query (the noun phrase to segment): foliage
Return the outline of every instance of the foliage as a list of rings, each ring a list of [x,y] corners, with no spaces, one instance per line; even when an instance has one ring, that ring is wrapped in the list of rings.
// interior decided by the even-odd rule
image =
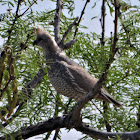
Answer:
[[[7,119],[10,122],[7,128],[1,127],[0,130],[2,135],[18,130],[22,127],[31,125],[41,121],[46,120],[52,117],[61,115],[70,111],[75,102],[72,100],[68,106],[69,98],[57,94],[49,81],[49,80],[46,74],[41,83],[34,89],[30,97],[21,97],[22,90],[34,77],[40,68],[43,68],[46,72],[45,60],[41,48],[32,45],[36,35],[35,25],[40,24],[45,28],[53,35],[55,9],[47,10],[42,12],[33,10],[32,4],[36,5],[39,1],[29,1],[21,0],[19,8],[21,9],[19,16],[15,9],[19,1],[13,0],[11,1],[0,1],[0,5],[8,5],[9,11],[0,16],[0,37],[5,40],[0,49],[1,53],[0,62],[0,85],[1,93],[0,109],[1,126]],[[107,89],[113,96],[123,104],[123,108],[117,108],[111,105],[107,105],[108,107],[105,113],[103,107],[104,106],[102,102],[93,100],[97,107],[94,106],[90,101],[82,111],[82,118],[96,129],[106,130],[106,125],[105,120],[107,120],[111,127],[111,131],[133,131],[138,129],[139,120],[138,116],[140,108],[140,55],[139,36],[140,28],[139,26],[140,16],[136,6],[134,10],[127,9],[119,18],[120,29],[118,33],[118,41],[117,43],[118,51],[115,57],[115,60],[110,67],[107,79],[105,82]],[[94,77],[98,78],[103,71],[111,53],[111,49],[113,37],[105,37],[105,46],[102,46],[100,40],[101,36],[95,33],[85,33],[79,30],[76,37],[77,41],[70,49],[65,51],[67,55],[73,59],[88,70]],[[63,9],[68,10],[69,16],[65,15],[65,11],[61,17],[61,37],[75,18],[73,13],[74,7],[74,0],[65,0]],[[16,104],[20,99],[29,101],[19,110],[15,117],[11,122],[10,120],[13,116],[16,110]],[[69,33],[65,41],[70,41],[73,37],[75,29],[74,27]],[[109,1],[107,5],[109,6],[111,15],[114,12],[111,3],[113,1]],[[10,80],[9,84],[5,87],[9,80]],[[2,111],[6,111],[3,116]],[[82,31],[82,26],[79,27]]]

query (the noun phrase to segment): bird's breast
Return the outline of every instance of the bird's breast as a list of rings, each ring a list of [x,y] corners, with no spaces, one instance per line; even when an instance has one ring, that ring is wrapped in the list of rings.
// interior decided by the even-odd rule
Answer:
[[[64,70],[59,68],[58,69],[57,64],[55,66],[55,64],[51,66],[48,68],[48,76],[50,81],[52,85],[58,93],[63,94],[63,95],[76,100],[80,100],[83,96],[85,96],[83,92],[83,94],[78,92],[76,92],[78,91],[74,89],[70,83],[72,83],[67,81],[64,79],[65,78],[63,77],[67,75],[64,75],[63,71]]]

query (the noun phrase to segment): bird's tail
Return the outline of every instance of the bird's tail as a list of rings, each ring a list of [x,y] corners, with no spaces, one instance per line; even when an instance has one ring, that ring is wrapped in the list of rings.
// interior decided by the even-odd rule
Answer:
[[[114,99],[114,97],[109,94],[104,88],[101,88],[101,93],[98,98],[110,103],[111,103],[118,107],[122,107],[122,104]]]

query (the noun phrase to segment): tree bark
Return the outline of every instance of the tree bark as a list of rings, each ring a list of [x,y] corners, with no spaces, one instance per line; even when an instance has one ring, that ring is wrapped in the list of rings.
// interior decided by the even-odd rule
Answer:
[[[10,140],[11,138],[12,137],[16,139],[17,140],[20,138],[26,139],[30,137],[45,133],[46,132],[47,132],[58,129],[59,128],[67,128],[69,127],[74,128],[78,131],[83,132],[81,133],[86,134],[93,138],[105,140],[108,140],[110,138],[117,139],[117,137],[119,137],[123,140],[129,139],[130,140],[139,140],[140,138],[140,130],[132,132],[122,132],[118,133],[112,132],[103,132],[99,130],[96,130],[82,122],[82,123],[77,126],[73,126],[73,124],[69,122],[71,121],[71,120],[69,115],[65,115],[67,116],[59,117],[52,118],[43,122],[38,123],[38,124],[27,127],[22,128],[18,131],[3,137],[0,137],[1,140],[6,140],[4,139]]]

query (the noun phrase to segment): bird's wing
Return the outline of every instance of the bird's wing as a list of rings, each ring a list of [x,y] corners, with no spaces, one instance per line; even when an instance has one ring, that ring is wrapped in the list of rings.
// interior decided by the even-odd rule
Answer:
[[[74,64],[75,65],[67,64],[67,63],[63,61],[59,61],[58,63],[63,70],[62,76],[65,81],[70,82],[72,83],[69,83],[75,87],[72,88],[77,88],[78,86],[78,90],[82,92],[87,94],[93,87],[95,83],[96,85],[97,79],[92,77],[85,69],[78,65]]]
[[[98,80],[90,75],[85,69],[80,66],[76,64],[72,65],[67,65],[67,68],[71,74],[75,79],[75,81],[78,85],[78,86],[86,91],[86,94],[91,90]],[[103,86],[101,89],[100,95],[99,93],[96,97],[96,98],[102,100],[112,103],[117,106],[119,107],[123,107],[122,106],[119,102],[114,99],[114,97],[109,94],[104,88]]]
[[[63,73],[61,75],[65,81],[71,85],[72,85],[73,88],[84,95],[84,96],[91,90],[98,80],[90,75],[85,69],[80,66],[76,64],[71,65],[66,63],[67,62],[62,61],[58,62],[60,66],[60,68],[64,69],[63,70]],[[121,107],[122,105],[117,101],[102,87],[101,90],[100,95],[99,93],[97,97],[96,95],[96,98],[102,100],[112,103],[117,106]]]
[[[68,66],[69,65],[65,62],[63,61],[59,61],[54,65],[57,65],[57,69],[58,67],[60,71],[60,74],[63,80],[65,80],[65,82],[73,88],[79,93],[83,94],[83,95],[87,94],[87,91],[83,88],[81,87],[83,86],[79,86],[78,82],[77,84],[77,79],[75,75],[73,75],[73,74]]]
[[[93,87],[96,83],[98,80],[91,75],[82,67],[77,64],[73,64],[75,65],[67,65],[67,67],[68,69],[75,79],[76,83],[88,93]]]

